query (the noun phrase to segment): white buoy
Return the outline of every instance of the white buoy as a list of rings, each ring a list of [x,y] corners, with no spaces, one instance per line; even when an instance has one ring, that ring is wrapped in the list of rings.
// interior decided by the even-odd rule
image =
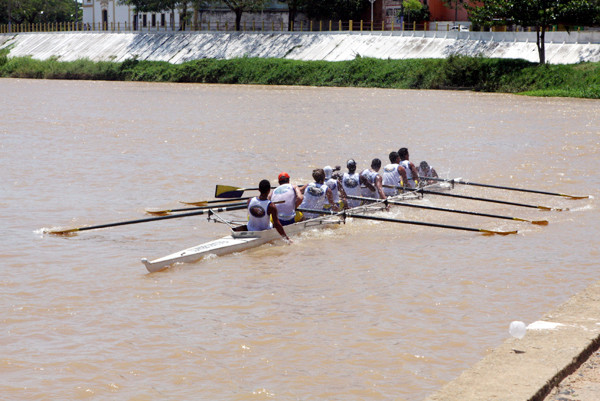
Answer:
[[[526,332],[526,326],[524,322],[520,321],[514,321],[510,323],[509,332],[512,336],[518,339],[522,339],[525,336]]]

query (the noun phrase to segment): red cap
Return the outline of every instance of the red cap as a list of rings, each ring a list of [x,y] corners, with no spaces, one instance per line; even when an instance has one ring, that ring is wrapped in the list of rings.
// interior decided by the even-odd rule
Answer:
[[[285,172],[283,172],[279,174],[278,179],[279,180],[283,179],[281,178],[285,178],[289,179],[291,177]]]

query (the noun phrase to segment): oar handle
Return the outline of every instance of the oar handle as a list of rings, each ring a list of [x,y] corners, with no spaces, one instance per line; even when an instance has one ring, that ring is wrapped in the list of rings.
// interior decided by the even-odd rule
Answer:
[[[202,206],[210,204],[222,203],[231,202],[232,200],[231,198],[227,198],[225,199],[221,199],[202,201],[194,201],[190,202],[186,201],[179,201],[180,203],[188,205],[198,206]],[[235,200],[246,200],[252,198],[250,197],[238,197],[240,198],[235,198]]]
[[[198,210],[214,209],[216,207],[208,205],[209,206],[198,206],[185,208],[169,209],[153,209],[149,208],[144,211],[149,214],[162,215],[175,212],[182,212]],[[231,203],[224,205],[219,206],[221,207],[230,207],[246,205],[246,202],[237,202]]]
[[[336,215],[344,218],[348,217],[386,222],[390,222],[439,228],[450,229],[482,233],[485,235],[490,235],[495,234],[502,235],[517,234],[517,231],[499,231],[476,228],[449,225],[416,221],[396,219],[376,216],[371,215],[367,216],[346,211],[339,212],[335,212],[323,210],[309,209],[300,208],[296,209],[304,212]]]
[[[572,199],[585,199],[590,197],[588,196],[580,196],[537,190],[503,186],[499,186],[490,184],[485,184],[466,181],[459,179],[444,179],[436,177],[427,177],[419,176],[419,179],[424,180],[430,180],[450,183],[453,185],[455,184],[468,185],[489,188],[508,190],[530,193],[541,194],[545,195],[566,197]]]
[[[105,228],[120,226],[125,225],[136,224],[155,221],[201,215],[206,213],[221,212],[234,210],[238,210],[246,208],[246,205],[240,205],[238,206],[217,208],[173,215],[140,219],[134,220],[111,223],[91,226],[74,228],[59,230],[48,230],[47,233],[52,234],[64,234],[78,231],[82,231]]]
[[[348,196],[349,198],[358,200],[369,201],[382,201],[390,204],[402,206],[422,209],[431,210],[477,216],[519,221],[528,222],[535,224],[545,225],[544,224],[545,221],[537,222],[533,222],[529,220],[508,216],[499,215],[470,211],[453,209],[430,206],[409,203],[391,200],[384,200],[373,198],[364,197],[356,196]]]
[[[424,194],[429,194],[456,198],[488,202],[502,204],[522,207],[533,208],[544,210],[550,210],[561,211],[564,209],[550,208],[550,207],[526,204],[501,200],[467,196],[465,195],[453,194],[427,190],[423,189],[418,189],[416,192]]]

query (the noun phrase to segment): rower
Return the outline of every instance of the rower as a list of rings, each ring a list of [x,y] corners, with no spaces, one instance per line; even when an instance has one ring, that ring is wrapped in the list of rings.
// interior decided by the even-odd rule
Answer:
[[[421,162],[418,168],[418,176],[421,178],[438,178],[438,175],[436,171],[433,167],[429,165],[427,161],[421,161]],[[436,181],[432,180],[428,180],[428,184],[434,183]]]
[[[404,185],[412,189],[416,188],[418,181],[418,173],[416,168],[414,164],[409,161],[409,152],[407,148],[400,148],[398,152],[400,159],[400,165],[405,169],[407,177],[407,182],[406,180]]]
[[[295,210],[302,202],[303,196],[298,187],[289,183],[291,177],[286,172],[282,172],[278,177],[279,186],[275,188],[269,198],[276,206],[278,213],[279,220],[282,226],[289,225],[301,220],[302,213]],[[276,203],[274,202],[281,202],[283,203]]]
[[[317,210],[323,209],[326,201],[327,200],[332,207],[333,211],[339,211],[339,207],[334,203],[333,196],[331,189],[324,183],[325,175],[324,170],[320,168],[313,170],[312,175],[315,182],[308,184],[301,189],[304,195],[304,198],[300,206],[302,208]],[[319,217],[320,214],[304,212],[305,218],[309,219]]]
[[[343,175],[341,180],[342,184],[342,188],[347,196],[361,196],[361,188],[360,186],[366,182],[366,179],[360,175],[356,171],[356,163],[353,159],[349,159],[347,163],[348,172]],[[354,199],[348,199],[347,203],[350,208],[352,208],[360,205],[361,201]]]
[[[325,184],[331,189],[334,203],[340,207],[347,202],[346,199],[346,195],[342,186],[341,187],[340,178],[341,178],[337,172],[335,175],[333,173],[341,169],[341,167],[337,165],[334,169],[330,166],[325,166],[323,170],[325,174]],[[331,204],[326,200],[324,207],[326,209],[331,209]],[[340,201],[340,196],[341,194],[342,201]]]
[[[405,183],[407,182],[407,177],[406,170],[399,164],[400,160],[400,156],[397,152],[393,151],[389,155],[390,164],[386,165],[383,170],[382,179],[383,192],[387,196],[392,196],[397,195],[398,191],[396,187],[400,186],[400,182]]]
[[[282,237],[284,239],[291,243],[291,242],[279,220],[277,208],[275,206],[268,198],[271,188],[270,182],[265,179],[259,182],[260,195],[258,197],[254,197],[248,200],[248,209],[249,217],[247,225],[248,231],[262,231],[270,229],[274,227]]]
[[[370,169],[366,169],[361,172],[361,177],[364,177],[365,181],[365,185],[362,187],[362,196],[365,197],[374,198],[385,199],[386,197],[383,191],[382,182],[382,176],[378,174],[382,163],[380,159],[374,158],[372,161]]]

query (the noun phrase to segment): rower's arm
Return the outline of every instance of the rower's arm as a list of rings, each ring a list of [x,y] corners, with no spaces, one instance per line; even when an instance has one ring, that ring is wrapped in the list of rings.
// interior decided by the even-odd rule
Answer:
[[[402,184],[404,187],[408,187],[408,181],[406,171],[403,166],[398,166],[398,171],[402,179]]]
[[[386,199],[386,197],[383,191],[382,182],[382,178],[380,175],[376,175],[378,176],[375,179],[375,187],[379,195],[380,199]]]
[[[277,230],[281,237],[290,242],[291,242],[290,238],[287,235],[278,217],[278,212],[276,206],[272,203],[270,203],[268,207],[268,213],[271,215],[273,223],[273,227]]]
[[[346,194],[343,186],[339,178],[338,178],[337,182],[338,186],[338,191],[343,202],[346,208],[348,207],[347,195]],[[333,205],[333,200],[330,200],[330,204]],[[334,196],[332,195],[331,195],[332,197]]]
[[[372,191],[375,191],[376,189],[374,185],[370,183],[366,177],[362,175],[359,176],[360,183],[368,188]]]
[[[418,177],[419,177],[417,170],[414,164],[411,161],[410,166],[410,167],[412,174],[413,179],[415,182],[418,181]]]
[[[338,211],[339,210],[338,205],[334,203],[333,194],[332,190],[329,188],[327,188],[326,192],[326,196],[330,205],[331,205],[333,210],[336,211]],[[341,187],[340,190],[343,190]],[[344,196],[345,198],[345,193]]]
[[[302,192],[299,188],[298,186],[294,185],[293,187],[296,194],[296,196],[295,207],[298,208],[302,202],[304,198],[304,196]]]

